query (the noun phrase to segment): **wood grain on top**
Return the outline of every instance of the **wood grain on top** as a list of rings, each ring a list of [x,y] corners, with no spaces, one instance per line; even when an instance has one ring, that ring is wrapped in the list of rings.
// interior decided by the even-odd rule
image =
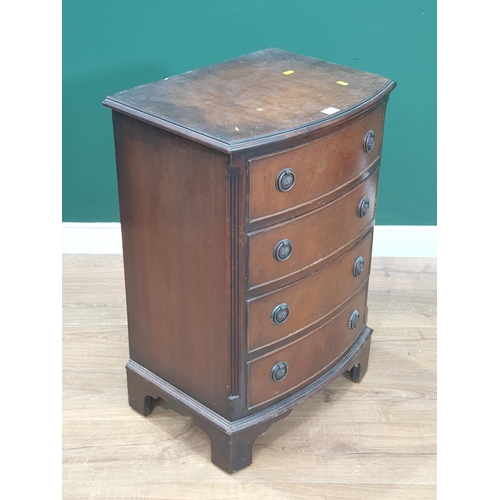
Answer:
[[[103,104],[112,108],[132,115],[166,129],[182,134],[205,136],[221,143],[232,144],[248,141],[260,137],[280,134],[310,126],[333,121],[371,98],[381,97],[393,89],[396,83],[387,78],[274,48],[270,48],[227,61],[120,92],[107,98]],[[339,110],[331,114],[322,113],[328,108],[335,108]]]

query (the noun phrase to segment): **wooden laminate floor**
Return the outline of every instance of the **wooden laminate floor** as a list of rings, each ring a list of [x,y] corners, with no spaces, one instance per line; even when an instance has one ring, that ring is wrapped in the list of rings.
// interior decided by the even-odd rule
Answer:
[[[369,499],[436,499],[436,259],[373,258],[369,298],[369,326],[374,329],[369,371],[361,384],[353,384],[342,376],[294,410],[287,418],[275,424],[255,442],[253,465],[230,476],[211,464],[209,441],[205,434],[188,419],[160,406],[146,419],[128,407],[124,366],[128,359],[125,295],[121,256],[64,255],[63,262],[63,498],[122,499]]]

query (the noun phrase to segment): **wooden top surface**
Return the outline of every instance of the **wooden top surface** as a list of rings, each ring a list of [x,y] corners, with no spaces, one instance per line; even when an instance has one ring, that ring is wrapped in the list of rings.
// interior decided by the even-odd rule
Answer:
[[[237,144],[254,143],[256,139],[302,133],[307,129],[313,129],[349,116],[369,101],[379,100],[394,88],[395,82],[387,78],[275,48],[271,48],[117,93],[108,97],[103,103],[109,107],[160,127],[227,151],[234,150]]]

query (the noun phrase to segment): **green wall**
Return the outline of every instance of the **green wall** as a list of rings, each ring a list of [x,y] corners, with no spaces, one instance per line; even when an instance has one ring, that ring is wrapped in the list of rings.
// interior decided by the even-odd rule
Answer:
[[[276,47],[386,76],[397,81],[398,86],[391,95],[387,114],[376,224],[391,225],[436,225],[436,2],[429,0],[256,0],[244,2],[235,0],[192,1],[172,0],[64,0],[63,5],[63,221],[68,222],[102,222],[119,220],[111,114],[101,103],[108,94],[208,65],[269,47]]]

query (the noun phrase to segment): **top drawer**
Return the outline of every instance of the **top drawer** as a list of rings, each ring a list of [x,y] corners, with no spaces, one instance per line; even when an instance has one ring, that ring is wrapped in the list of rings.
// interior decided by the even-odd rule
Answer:
[[[331,135],[292,149],[249,160],[250,183],[249,190],[249,222],[255,221],[308,204],[321,197],[334,191],[350,180],[358,176],[374,162],[380,154],[382,139],[385,105],[381,105],[361,120]]]

